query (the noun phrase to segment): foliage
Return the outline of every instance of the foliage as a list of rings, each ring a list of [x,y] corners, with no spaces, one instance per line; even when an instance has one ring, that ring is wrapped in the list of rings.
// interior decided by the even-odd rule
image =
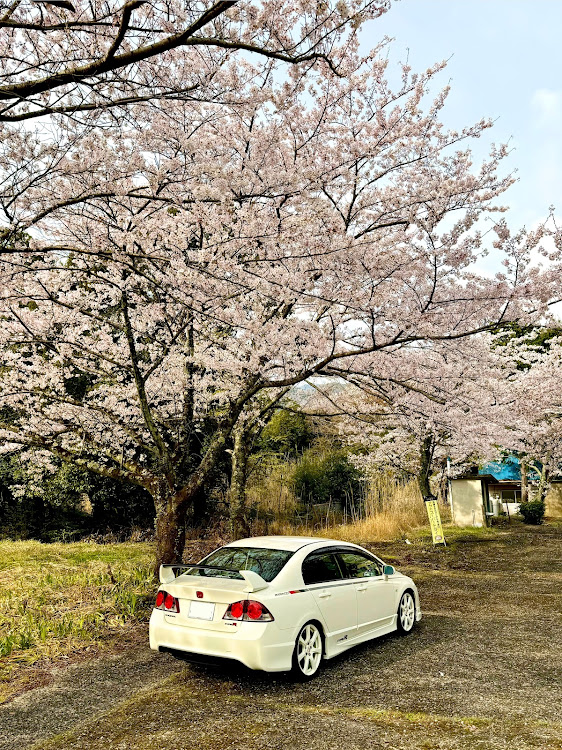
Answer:
[[[146,529],[152,527],[154,514],[152,499],[147,491],[138,486],[124,484],[118,481],[94,474],[88,473],[88,496],[92,506],[91,525],[95,531],[114,531],[139,527]]]
[[[515,367],[520,371],[528,371],[532,365],[524,356],[527,350],[547,352],[559,342],[562,335],[562,328],[558,326],[532,325],[522,325],[516,321],[501,324],[493,329],[494,336],[494,346],[509,347],[516,351],[519,347],[523,356],[521,360],[515,359]]]
[[[520,503],[519,511],[525,523],[535,525],[539,525],[543,523],[545,511],[545,503],[541,500],[534,500]]]
[[[305,414],[281,409],[277,409],[262,431],[256,446],[256,450],[277,453],[293,459],[311,445],[314,435],[313,431]]]
[[[355,467],[350,460],[348,452],[343,449],[335,448],[322,452],[312,448],[305,452],[295,466],[292,478],[292,483],[295,494],[303,502],[307,504],[317,504],[331,502],[346,506],[353,502],[358,503],[362,495],[363,488],[362,483],[363,476],[361,471]]]
[[[123,485],[115,480],[95,475],[73,465],[55,460],[49,470],[33,464],[32,453],[23,464],[18,456],[0,457],[0,520],[3,537],[15,539],[33,538],[43,541],[70,541],[86,534],[114,532],[135,527],[150,528],[153,521],[153,507],[151,497],[140,487]]]
[[[510,441],[503,443],[504,447],[520,456],[529,467],[533,467],[541,477],[541,493],[545,489],[549,474],[556,471],[562,456],[562,432],[560,419],[562,403],[560,395],[560,373],[562,369],[562,328],[560,321],[550,318],[550,325],[525,326],[513,324],[498,334],[496,351],[501,352],[503,360],[502,367],[505,377],[505,390],[511,398],[509,421],[512,435]]]
[[[493,327],[492,332],[495,336],[495,346],[505,346],[514,341],[528,344],[540,348],[549,349],[552,340],[562,335],[562,328],[558,326],[534,325],[523,325],[516,321],[511,321]]]

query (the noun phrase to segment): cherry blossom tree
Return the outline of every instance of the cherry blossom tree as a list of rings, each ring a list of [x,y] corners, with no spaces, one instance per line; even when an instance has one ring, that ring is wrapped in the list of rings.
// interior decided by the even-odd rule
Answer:
[[[514,438],[510,418],[513,406],[513,390],[506,386],[503,356],[492,346],[493,338],[490,334],[480,334],[456,341],[422,342],[385,353],[384,361],[373,361],[373,355],[364,358],[361,369],[344,371],[346,385],[333,390],[329,382],[315,385],[318,396],[315,404],[307,403],[307,412],[312,408],[338,418],[339,432],[346,441],[365,450],[354,459],[366,469],[389,469],[398,474],[416,477],[423,497],[432,494],[430,479],[437,470],[444,481],[448,457],[458,466],[497,457],[505,444]]]
[[[83,183],[79,192],[49,201],[49,190],[68,166],[67,153],[89,148],[108,129],[122,139],[130,122],[146,125],[143,106],[165,112],[169,103],[180,102],[188,109],[194,106],[193,121],[202,102],[229,107],[255,99],[256,91],[269,76],[304,78],[311,72],[345,76],[348,51],[358,45],[357,34],[363,23],[386,12],[390,0],[351,0],[347,2],[289,2],[282,0],[255,2],[249,0],[148,3],[144,0],[115,1],[81,0],[8,0],[0,5],[0,252],[26,249],[26,230],[60,206],[101,197],[115,189],[107,175],[93,169],[87,189]],[[31,196],[36,212],[29,212]]]
[[[6,0],[0,9],[0,123],[14,123],[48,115],[64,114],[75,118],[79,113],[108,112],[145,101],[161,102],[166,99],[221,101],[239,96],[233,69],[252,57],[309,67],[320,60],[336,72],[341,62],[341,45],[349,42],[364,21],[379,16],[388,9],[389,0],[349,0],[345,2],[289,2],[282,0],[255,2],[244,0],[151,3],[146,0],[111,1],[87,0]]]
[[[280,81],[267,73],[253,82],[246,101],[231,107],[168,101],[164,108],[140,108],[125,128],[81,132],[73,142],[71,124],[64,125],[68,148],[35,179],[23,178],[21,190],[13,197],[10,242],[27,251],[4,254],[0,271],[1,361],[0,370],[0,436],[5,450],[41,450],[103,475],[144,486],[155,499],[157,562],[181,560],[185,514],[225,448],[235,428],[255,412],[262,396],[273,401],[288,387],[314,376],[369,378],[376,383],[395,381],[415,393],[408,371],[416,347],[442,352],[508,318],[535,314],[552,298],[555,279],[528,267],[529,253],[541,243],[546,229],[512,238],[498,222],[497,250],[505,255],[505,269],[493,279],[478,275],[474,266],[486,246],[477,224],[482,217],[501,208],[494,203],[512,181],[497,175],[504,149],[495,147],[486,163],[475,169],[466,143],[488,129],[485,121],[457,132],[447,132],[438,121],[447,93],[426,102],[440,65],[418,76],[405,68],[401,85],[393,91],[384,77],[386,61],[380,50],[361,61],[352,49],[347,53],[345,77],[326,73]],[[213,422],[213,433],[203,441],[201,424]]]
[[[444,481],[447,458],[451,459],[456,469],[502,458],[507,453],[516,454],[521,460],[523,501],[524,477],[533,472],[538,485],[537,496],[544,499],[551,472],[558,472],[562,461],[560,377],[562,369],[562,353],[559,322],[552,317],[548,326],[544,317],[541,325],[523,328],[517,324],[501,325],[497,331],[456,342],[453,348],[449,342],[419,346],[387,356],[388,373],[381,367],[348,373],[348,385],[335,392],[328,384],[314,385],[319,395],[315,404],[306,404],[339,419],[339,430],[351,444],[363,446],[366,452],[357,459],[365,467],[383,467],[417,476],[422,496],[431,494],[430,477],[439,469]]]
[[[521,465],[522,485],[522,501],[528,500],[527,474],[534,475],[538,483],[537,497],[544,501],[551,474],[559,472],[562,461],[562,401],[559,384],[562,371],[562,342],[560,321],[553,316],[542,321],[542,325],[523,328],[519,326],[507,326],[496,335],[497,350],[503,359],[501,364],[509,398],[509,416],[505,448],[519,456]]]

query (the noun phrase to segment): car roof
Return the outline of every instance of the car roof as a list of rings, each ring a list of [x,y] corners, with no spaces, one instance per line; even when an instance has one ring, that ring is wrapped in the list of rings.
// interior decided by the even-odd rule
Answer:
[[[284,550],[294,552],[306,546],[315,544],[319,544],[323,546],[327,544],[355,547],[353,544],[331,539],[316,537],[294,536],[263,536],[259,537],[254,537],[237,540],[226,545],[229,547],[248,547]]]

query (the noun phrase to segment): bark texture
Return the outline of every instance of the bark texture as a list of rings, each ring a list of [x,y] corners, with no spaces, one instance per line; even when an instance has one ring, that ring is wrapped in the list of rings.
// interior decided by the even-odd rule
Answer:
[[[547,489],[548,491],[549,476],[550,472],[547,464],[545,460],[542,466],[537,496],[537,500],[544,502],[546,497]]]
[[[181,563],[185,541],[185,512],[178,504],[177,497],[172,497],[157,505],[155,522],[156,544],[155,575],[157,575],[161,564]]]
[[[234,430],[234,443],[232,455],[232,462],[231,483],[229,496],[230,508],[230,530],[235,539],[247,536],[249,532],[249,525],[247,517],[246,496],[246,487],[248,464],[248,459],[250,451],[249,438],[245,428],[241,427]]]
[[[427,497],[431,495],[430,480],[434,446],[433,435],[428,433],[423,440],[420,449],[420,469],[418,477],[418,482],[423,498]]]

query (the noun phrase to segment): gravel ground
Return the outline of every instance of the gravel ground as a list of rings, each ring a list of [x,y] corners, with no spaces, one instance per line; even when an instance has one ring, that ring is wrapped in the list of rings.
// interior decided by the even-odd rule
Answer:
[[[81,662],[57,669],[53,672],[51,681],[47,685],[25,693],[0,708],[0,750],[12,750],[16,747],[25,748],[41,739],[53,736],[71,728],[84,721],[110,710],[143,687],[149,688],[161,681],[164,673],[168,677],[174,670],[181,671],[184,666],[170,658],[164,669],[160,656],[147,648],[137,649],[129,653],[103,657],[87,662]]]
[[[327,663],[319,677],[311,683],[295,685],[288,677],[233,669],[218,671],[203,667],[185,666],[169,657],[140,649],[71,666],[57,672],[51,684],[26,693],[0,708],[0,750],[17,747],[127,750],[211,750],[243,747],[247,750],[283,749],[362,750],[366,748],[500,750],[562,750],[562,650],[560,646],[560,620],[562,612],[562,525],[534,528],[515,526],[485,539],[461,538],[444,550],[422,545],[382,544],[372,546],[419,583],[424,618],[409,637],[388,636],[359,647]]]

